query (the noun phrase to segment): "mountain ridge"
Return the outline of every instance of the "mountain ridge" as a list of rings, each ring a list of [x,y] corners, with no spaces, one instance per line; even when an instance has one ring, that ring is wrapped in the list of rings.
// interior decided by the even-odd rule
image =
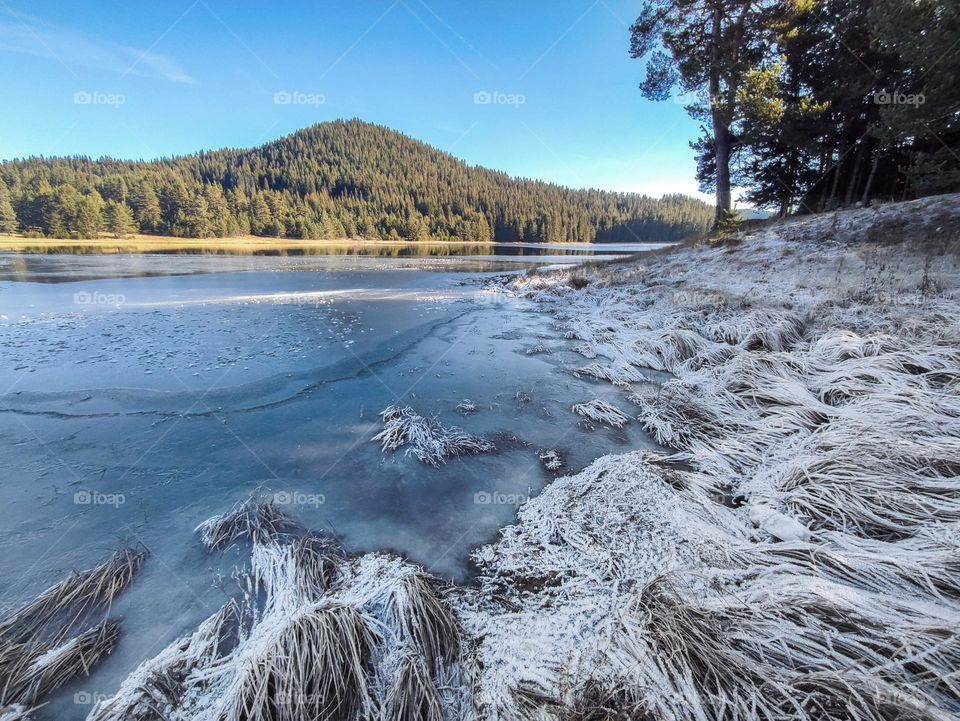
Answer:
[[[55,237],[89,237],[103,231],[119,234],[138,232],[190,237],[222,237],[240,235],[313,239],[356,237],[370,239],[560,242],[612,242],[677,240],[705,231],[714,213],[708,204],[682,195],[666,195],[659,199],[637,194],[568,187],[474,165],[390,128],[353,119],[319,123],[255,147],[212,150],[160,159],[132,161],[81,156],[16,159],[0,163],[0,230],[18,230]]]

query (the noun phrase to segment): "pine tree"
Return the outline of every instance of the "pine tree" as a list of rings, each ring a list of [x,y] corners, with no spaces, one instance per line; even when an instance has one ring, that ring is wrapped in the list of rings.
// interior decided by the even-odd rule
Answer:
[[[250,204],[250,225],[252,233],[256,235],[271,235],[269,231],[275,227],[274,220],[269,207],[263,195],[256,194]]]
[[[144,179],[139,181],[129,190],[127,202],[132,209],[136,220],[141,232],[160,232],[162,225],[162,216],[158,196],[150,182]]]
[[[814,212],[881,199],[890,200],[960,189],[960,91],[954,79],[960,68],[960,48],[955,41],[960,29],[960,6],[929,0],[906,3],[896,0],[780,0],[768,16],[770,33],[765,56],[743,75],[739,104],[737,184],[746,188],[749,202],[786,212]]]
[[[195,189],[188,192],[179,213],[179,216],[174,228],[174,234],[180,236],[201,238],[213,236],[214,229],[209,216],[207,203],[202,190]]]
[[[135,220],[133,212],[128,206],[111,199],[106,201],[104,208],[104,226],[108,233],[113,234],[115,238],[123,238],[138,232],[138,227]]]
[[[18,228],[18,222],[16,214],[11,201],[10,194],[5,182],[0,180],[0,232],[10,233],[15,232]]]
[[[891,132],[882,150],[891,155],[905,141],[916,138],[919,146],[906,165],[909,182],[917,193],[936,193],[954,190],[960,186],[960,83],[956,82],[960,74],[960,4],[938,0],[873,0],[868,15],[871,34],[880,50],[899,59],[898,66],[892,74],[891,87],[884,89],[892,101],[880,109],[882,124]]]
[[[761,60],[766,52],[767,13],[775,0],[646,0],[639,17],[631,28],[630,57],[647,60],[645,77],[640,86],[645,98],[661,101],[667,99],[676,86],[689,93],[699,93],[700,99],[687,107],[692,117],[709,123],[709,139],[702,147],[709,148],[709,163],[702,174],[703,182],[712,180],[716,193],[716,223],[722,222],[731,209],[731,160],[736,140],[735,122],[739,113],[738,100],[743,74]]]
[[[203,197],[206,205],[210,228],[210,234],[217,237],[225,237],[230,233],[229,208],[222,187],[218,184],[206,184],[203,189]]]
[[[182,223],[182,218],[189,199],[189,194],[185,182],[178,178],[174,178],[162,184],[158,196],[161,215],[161,228],[163,232],[172,235],[181,235],[189,228],[189,224]]]
[[[73,214],[71,229],[71,233],[82,238],[95,238],[103,228],[103,215],[104,203],[102,198],[97,191],[93,190],[81,196],[77,202]]]
[[[29,232],[40,231],[50,235],[55,214],[53,188],[47,179],[42,176],[29,178],[29,181],[23,184],[23,190],[15,208],[21,228]]]

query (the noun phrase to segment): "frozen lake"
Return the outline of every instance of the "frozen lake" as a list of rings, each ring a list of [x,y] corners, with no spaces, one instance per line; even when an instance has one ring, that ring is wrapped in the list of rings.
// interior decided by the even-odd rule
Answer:
[[[583,430],[569,405],[595,398],[613,399],[629,412],[610,385],[573,377],[569,368],[584,363],[549,331],[550,318],[516,301],[483,290],[483,279],[541,264],[584,259],[541,250],[539,255],[384,257],[351,255],[287,257],[127,256],[0,256],[0,462],[5,470],[0,507],[0,571],[5,609],[19,605],[74,569],[92,567],[123,546],[148,549],[146,564],[113,613],[124,617],[120,648],[90,677],[65,688],[39,718],[83,718],[94,695],[112,692],[128,671],[215,611],[236,587],[229,577],[239,555],[206,555],[193,535],[194,526],[261,488],[278,495],[305,524],[335,534],[349,551],[393,550],[442,577],[470,581],[469,552],[515,518],[517,502],[539,491],[552,477],[537,460],[538,449],[559,449],[574,472],[604,453],[651,445],[635,422],[622,430]],[[377,413],[397,403],[495,441],[496,453],[465,457],[434,470],[401,453],[385,456],[371,439],[382,427]],[[455,407],[469,397],[478,411],[465,417]]]

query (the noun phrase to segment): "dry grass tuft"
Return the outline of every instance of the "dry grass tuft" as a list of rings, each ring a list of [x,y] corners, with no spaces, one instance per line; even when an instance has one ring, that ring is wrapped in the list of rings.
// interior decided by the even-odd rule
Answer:
[[[602,400],[596,399],[585,403],[577,404],[571,407],[573,412],[595,422],[604,423],[617,428],[621,428],[629,422],[629,417],[612,405]]]
[[[408,652],[403,655],[394,681],[387,694],[385,701],[383,718],[392,721],[444,721],[443,707],[429,668],[418,652]]]
[[[196,527],[195,532],[200,534],[202,544],[209,550],[221,549],[242,538],[248,538],[257,543],[265,543],[277,538],[297,532],[300,528],[299,524],[285,513],[275,501],[255,492],[228,513],[211,517]]]
[[[383,451],[394,451],[408,444],[407,454],[411,454],[427,465],[438,467],[450,457],[458,457],[465,454],[477,454],[495,450],[494,444],[483,438],[469,434],[457,427],[445,427],[436,420],[422,417],[409,407],[389,406],[380,415],[386,427],[370,440],[381,443]]]
[[[329,538],[313,534],[307,534],[294,540],[288,545],[297,568],[300,583],[312,590],[312,596],[318,598],[331,588],[335,581],[339,567],[345,558],[342,550]]]
[[[185,718],[214,721],[301,721],[308,718],[341,721],[378,718],[425,719],[463,718],[471,700],[460,661],[460,625],[449,604],[438,596],[433,579],[399,558],[376,554],[349,558],[324,536],[308,533],[253,543],[249,569],[238,576],[244,597],[222,608],[190,635],[180,639],[131,674],[114,697],[96,707],[90,721],[154,721]]]
[[[960,644],[954,631],[915,616],[916,610],[895,600],[888,608],[864,596],[837,594],[841,587],[796,577],[783,576],[745,584],[741,599],[729,595],[689,598],[663,577],[646,586],[632,608],[637,624],[628,630],[623,644],[643,665],[646,682],[645,704],[657,718],[697,717],[711,719],[765,719],[781,721],[788,719],[937,719],[959,700],[956,665],[960,657]]]
[[[221,707],[224,721],[299,721],[303,719],[328,719],[332,721],[353,721],[359,713],[369,714],[372,706],[368,683],[376,638],[362,615],[353,608],[336,605],[314,605],[257,628],[240,653],[232,682],[225,690]]]
[[[144,554],[127,550],[114,553],[107,561],[93,569],[73,573],[62,581],[52,586],[0,623],[0,644],[21,643],[47,635],[63,635],[94,610],[108,608],[116,596],[126,588],[143,562]]]
[[[128,586],[143,560],[143,554],[127,550],[115,554],[104,563],[94,569],[73,573],[62,581],[52,586],[0,623],[0,704],[31,705],[52,691],[78,676],[88,675],[93,667],[114,649],[119,633],[119,621],[105,620],[97,622],[96,616],[107,614],[114,598]],[[79,633],[73,633],[84,626],[89,628]]]
[[[114,696],[99,703],[89,715],[89,721],[163,721],[171,717],[170,710],[182,707],[181,702],[193,682],[202,679],[204,671],[212,664],[232,633],[231,627],[236,618],[236,606],[228,604],[201,624],[196,631],[175,641],[157,656],[144,662],[125,679]]]
[[[88,676],[95,665],[114,650],[119,637],[120,623],[116,620],[107,620],[59,644],[50,643],[31,647],[12,664],[4,667],[4,702],[15,700],[20,703],[32,704],[78,676]]]
[[[423,656],[429,668],[438,669],[441,664],[453,664],[459,660],[461,644],[460,627],[450,606],[436,595],[432,586],[432,580],[422,573],[410,573],[401,579],[391,597],[391,615],[397,627],[401,629],[410,646]]]

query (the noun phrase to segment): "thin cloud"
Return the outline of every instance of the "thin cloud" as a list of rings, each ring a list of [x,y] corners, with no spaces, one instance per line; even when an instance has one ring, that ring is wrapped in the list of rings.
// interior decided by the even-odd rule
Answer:
[[[195,84],[196,80],[169,58],[163,55],[112,42],[98,40],[71,29],[59,27],[40,22],[35,18],[7,11],[0,10],[0,50],[58,61],[69,69],[77,66],[156,78],[173,82]]]

